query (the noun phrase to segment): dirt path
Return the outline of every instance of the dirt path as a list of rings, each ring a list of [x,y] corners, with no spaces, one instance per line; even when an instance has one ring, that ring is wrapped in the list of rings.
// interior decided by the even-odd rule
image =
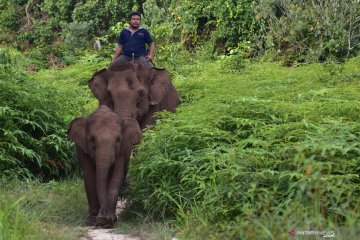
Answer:
[[[134,237],[127,234],[120,234],[114,233],[112,229],[103,229],[89,228],[88,231],[88,235],[87,237],[83,237],[79,240],[142,240],[142,239],[138,237]]]
[[[142,240],[141,238],[132,236],[128,234],[121,234],[115,233],[113,229],[105,229],[92,227],[88,227],[87,230],[87,236],[79,238],[81,239],[79,240]],[[116,213],[118,216],[123,209],[124,209],[126,203],[126,199],[125,201],[118,201],[117,206]]]

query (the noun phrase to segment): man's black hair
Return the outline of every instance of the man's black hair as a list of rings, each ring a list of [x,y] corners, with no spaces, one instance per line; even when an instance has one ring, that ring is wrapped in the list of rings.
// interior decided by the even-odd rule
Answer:
[[[129,15],[129,20],[131,20],[132,16],[134,16],[135,15],[140,17],[140,21],[141,19],[141,14],[138,12],[131,12]]]

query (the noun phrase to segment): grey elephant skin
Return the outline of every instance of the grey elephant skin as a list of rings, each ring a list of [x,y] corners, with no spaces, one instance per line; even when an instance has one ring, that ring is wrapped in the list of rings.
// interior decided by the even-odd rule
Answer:
[[[103,227],[111,227],[117,219],[115,212],[120,188],[124,185],[126,175],[126,171],[133,146],[140,141],[142,134],[137,121],[130,119],[122,119],[108,107],[101,105],[96,111],[85,118],[76,118],[71,123],[68,132],[68,137],[75,142],[78,161],[83,172],[85,186],[89,207],[87,221],[87,225],[95,225]]]
[[[98,100],[100,105],[105,105],[112,109],[123,119],[136,119],[141,129],[143,129],[147,126],[155,123],[154,113],[163,110],[174,112],[180,101],[178,93],[171,81],[169,71],[153,67],[149,69],[143,66],[140,62],[134,61],[127,63],[116,61],[110,65],[108,69],[103,69],[95,73],[89,81],[88,85],[93,94]]]

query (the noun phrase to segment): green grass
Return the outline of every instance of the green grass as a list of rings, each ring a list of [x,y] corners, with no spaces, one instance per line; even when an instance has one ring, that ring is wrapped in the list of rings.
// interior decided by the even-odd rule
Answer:
[[[84,56],[83,59],[79,59],[76,64],[69,66],[64,69],[59,69],[41,70],[32,74],[35,82],[39,84],[45,84],[57,90],[52,94],[51,98],[55,101],[61,104],[62,108],[59,114],[64,117],[65,121],[69,122],[75,118],[75,117],[84,116],[90,113],[99,106],[97,100],[92,95],[87,85],[88,81],[95,72],[103,68],[106,68],[109,63],[100,58],[98,60],[95,55],[90,55],[88,56]]]
[[[82,226],[87,210],[87,203],[83,186],[82,180],[72,180],[57,182],[54,181],[44,184],[37,182],[22,182],[14,180],[6,183],[3,180],[0,184],[0,195],[2,196],[0,200],[0,239],[8,240],[27,239],[60,239],[77,239],[86,233]]]
[[[47,183],[41,183],[37,181],[25,181],[13,180],[9,181],[4,179],[0,181],[0,240],[20,240],[24,239],[35,240],[73,240],[78,239],[82,236],[87,236],[85,225],[85,219],[87,212],[87,202],[82,179],[70,179],[62,181],[51,181]],[[174,234],[174,230],[169,224],[151,221],[144,216],[138,215],[134,216],[132,212],[124,212],[120,217],[114,231],[116,233],[128,234],[150,240],[171,239]]]
[[[289,230],[334,230],[338,239],[355,239],[360,220],[360,189],[359,185],[360,147],[359,102],[360,58],[354,58],[343,66],[332,64],[324,65],[316,64],[290,68],[283,67],[278,63],[249,63],[245,68],[236,71],[222,68],[221,62],[201,63],[186,67],[175,76],[174,81],[182,96],[182,104],[175,114],[161,114],[159,124],[146,132],[143,141],[138,147],[130,171],[133,181],[130,193],[134,211],[144,212],[154,218],[174,221],[179,230],[179,236],[185,239],[287,239]]]
[[[115,226],[115,233],[124,234],[139,237],[142,239],[151,240],[168,240],[175,236],[175,232],[171,224],[157,221],[152,221],[143,216],[137,216],[125,217],[120,217],[119,221]],[[129,215],[128,211],[121,215]]]

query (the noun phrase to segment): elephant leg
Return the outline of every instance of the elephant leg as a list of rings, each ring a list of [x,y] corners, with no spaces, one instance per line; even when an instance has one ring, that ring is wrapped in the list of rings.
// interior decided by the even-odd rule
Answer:
[[[120,197],[121,199],[125,199],[126,197],[126,190],[129,185],[130,180],[127,178],[128,168],[131,154],[131,150],[130,153],[124,154],[124,160],[123,177],[122,182],[120,188]]]
[[[88,215],[86,219],[86,224],[89,225],[94,225],[96,220],[96,217],[99,211],[99,204],[97,196],[96,187],[95,169],[95,165],[93,161],[78,147],[76,147],[76,150],[79,164],[84,174],[84,183],[87,196],[88,204],[89,208],[88,209]]]
[[[114,217],[116,218],[115,212],[119,193],[120,186],[123,185],[123,181],[124,177],[123,175],[124,171],[124,164],[123,157],[119,157],[121,158],[115,163],[114,169],[111,180],[110,180],[109,184],[108,201],[109,205],[108,206],[109,214]]]
[[[116,214],[116,207],[119,191],[119,189],[122,183],[123,177],[123,167],[124,167],[122,159],[118,159],[120,160],[116,161],[114,166],[112,170],[111,176],[108,183],[108,188],[106,201],[106,211],[104,212],[99,213],[99,214],[96,219],[97,225],[104,227],[110,227],[115,223],[117,219]]]

